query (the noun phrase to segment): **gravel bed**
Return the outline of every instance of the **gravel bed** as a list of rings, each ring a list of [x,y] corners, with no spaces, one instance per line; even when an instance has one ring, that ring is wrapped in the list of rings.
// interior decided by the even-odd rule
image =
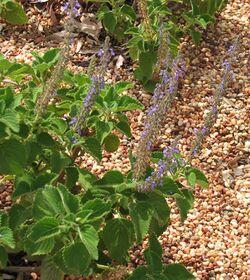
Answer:
[[[237,35],[241,33],[241,43],[239,48],[238,61],[234,66],[234,79],[224,97],[217,122],[202,147],[199,158],[193,160],[193,164],[202,169],[208,177],[210,182],[210,188],[205,190],[199,189],[195,191],[195,205],[185,222],[181,223],[174,201],[168,200],[172,208],[171,217],[171,223],[164,234],[160,238],[164,251],[163,259],[165,263],[180,262],[186,265],[199,280],[250,280],[250,228],[249,224],[250,216],[250,135],[249,131],[250,107],[250,78],[249,74],[250,40],[250,2],[246,0],[232,0],[218,18],[217,24],[204,33],[201,45],[197,48],[188,40],[183,41],[181,48],[188,65],[186,76],[180,88],[181,98],[176,101],[171,111],[166,117],[166,124],[163,129],[158,144],[161,148],[167,145],[177,134],[181,134],[180,149],[185,156],[188,152],[193,136],[194,129],[202,126],[204,113],[209,107],[209,98],[213,95],[216,83],[220,81],[222,58],[231,42]],[[11,58],[15,58],[20,61],[30,63],[32,59],[30,52],[34,50],[43,51],[51,47],[58,47],[61,43],[50,40],[45,40],[47,35],[58,31],[53,25],[48,14],[29,8],[30,24],[26,27],[10,27],[0,23],[0,52]],[[100,165],[96,164],[90,157],[83,162],[83,167],[91,167],[97,174],[101,174],[106,170],[113,168],[126,172],[129,166],[128,150],[135,148],[142,129],[145,112],[139,112],[127,113],[132,123],[133,137],[132,143],[125,138],[121,142],[119,150],[113,154],[105,154]],[[82,42],[82,50],[90,46],[97,48],[99,44],[83,36],[75,40],[75,47],[71,50],[75,61],[88,61],[85,55],[80,53],[75,53],[77,46],[77,40]],[[131,262],[130,267],[144,263],[143,250],[147,244],[146,240],[131,253]],[[8,207],[11,203],[11,185],[6,187],[0,186],[0,208]],[[135,84],[135,89],[128,91],[133,95],[138,97],[147,108],[150,102],[150,96],[143,91],[140,85]],[[132,80],[131,66],[127,67],[126,58],[124,64],[117,72],[116,79]],[[76,64],[71,67],[82,71],[84,69]],[[114,73],[110,71],[109,76]]]

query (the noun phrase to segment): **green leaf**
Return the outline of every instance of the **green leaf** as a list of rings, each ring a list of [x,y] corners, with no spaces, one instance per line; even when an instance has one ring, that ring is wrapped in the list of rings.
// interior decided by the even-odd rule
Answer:
[[[80,237],[81,240],[87,249],[90,256],[95,260],[99,259],[98,258],[98,249],[97,247],[99,242],[99,238],[98,233],[93,226],[87,225],[81,228],[78,228],[78,233]]]
[[[191,36],[193,40],[196,45],[199,45],[201,37],[201,33],[200,32],[193,29],[192,28],[189,32],[189,33]]]
[[[193,187],[194,187],[196,183],[196,176],[194,172],[190,172],[187,178],[188,184]]]
[[[166,201],[164,197],[158,194],[154,193],[150,193],[148,203],[150,203],[153,207],[155,211],[154,214],[154,216],[160,224],[164,225],[168,222],[170,214],[170,210]]]
[[[66,169],[66,185],[68,189],[70,189],[75,186],[76,183],[79,177],[79,173],[77,168],[75,167],[69,167],[67,168]]]
[[[20,119],[18,114],[12,111],[7,109],[4,114],[5,115],[0,116],[0,122],[4,123],[4,124],[15,132],[18,133],[19,131],[19,125]]]
[[[7,252],[5,250],[1,245],[0,248],[0,269],[2,269],[6,267],[7,266],[8,256]]]
[[[113,33],[116,27],[117,23],[116,17],[114,16],[113,12],[109,11],[110,12],[106,12],[103,17],[103,23],[105,27],[106,28],[112,33]]]
[[[167,265],[164,271],[164,275],[166,275],[168,280],[195,280],[195,277],[189,272],[188,271],[185,267],[179,264],[171,264]]]
[[[25,222],[25,220],[29,218],[29,209],[26,207],[20,204],[13,204],[10,210],[9,215],[9,224],[11,229],[14,230],[20,225],[24,222]]]
[[[106,225],[103,231],[103,240],[108,250],[111,257],[119,261],[123,261],[125,257],[127,254],[128,249],[132,246],[133,242],[133,238],[134,234],[133,229],[133,225],[131,221],[121,218],[114,218],[116,219],[109,220]]]
[[[29,237],[30,238],[32,242],[40,242],[51,238],[56,236],[60,235],[59,223],[58,223],[57,219],[56,219],[52,217],[45,217],[40,220],[32,227]]]
[[[209,184],[208,180],[203,172],[198,169],[194,168],[190,168],[189,170],[188,168],[188,173],[190,172],[195,174],[196,178],[196,184],[200,185],[201,187],[206,188],[210,185]]]
[[[147,280],[147,268],[144,266],[139,266],[133,271],[132,275],[126,280]]]
[[[63,169],[71,163],[71,158],[68,156],[66,156],[61,153],[57,151],[54,151],[51,155],[50,160],[50,164],[52,172],[56,173],[60,173]]]
[[[139,63],[141,72],[143,75],[143,77],[147,78],[148,81],[151,77],[153,72],[153,67],[156,61],[155,55],[151,52],[150,51],[148,52],[142,52],[139,57]]]
[[[44,217],[44,216],[48,216],[53,217],[59,214],[63,216],[70,213],[76,213],[79,208],[79,202],[76,196],[75,196],[68,191],[67,188],[60,184],[57,188],[50,186],[45,187],[45,188],[37,193],[34,201],[33,208],[33,214],[36,219],[40,219]]]
[[[194,201],[194,197],[192,192],[186,189],[181,190],[181,191],[183,194],[183,198],[176,198],[176,203],[180,211],[181,219],[183,221],[187,218],[187,214],[189,210],[193,208]]]
[[[83,145],[85,150],[93,156],[97,161],[101,161],[102,157],[102,153],[101,146],[100,142],[94,137],[90,137],[86,139]]]
[[[120,121],[120,122],[116,124],[116,127],[123,133],[128,137],[131,137],[132,136],[130,127],[128,123],[129,122],[124,121]]]
[[[124,81],[119,81],[121,82],[117,82],[114,86],[114,90],[116,94],[119,94],[131,88],[133,88],[133,83]]]
[[[162,181],[162,185],[160,187],[156,187],[165,195],[170,196],[178,196],[182,197],[183,195],[183,194],[179,188],[177,183],[169,177],[164,177]]]
[[[144,107],[139,101],[129,96],[125,95],[121,97],[119,101],[118,106],[116,111],[119,112],[133,110],[139,109],[143,109]]]
[[[155,234],[152,234],[149,240],[149,247],[144,253],[145,259],[146,259],[148,264],[149,270],[152,274],[160,274],[162,271],[162,260],[161,262],[162,254],[162,248]]]
[[[27,254],[31,256],[36,256],[49,254],[54,248],[55,244],[55,241],[53,237],[39,242],[35,242],[31,241],[31,239],[26,237],[24,240],[24,249]]]
[[[56,267],[52,257],[50,256],[46,256],[46,257],[42,259],[40,274],[40,280],[63,280],[64,278],[64,274],[61,270]]]
[[[37,142],[41,145],[47,146],[48,147],[52,147],[56,145],[56,141],[54,140],[53,139],[48,133],[44,132],[43,132],[37,135]]]
[[[126,4],[122,6],[121,9],[121,13],[122,13],[127,16],[131,18],[132,20],[136,20],[136,14],[133,8],[131,7],[133,6],[126,5]]]
[[[150,224],[153,214],[154,210],[150,204],[146,202],[141,201],[143,202],[138,201],[138,202],[131,205],[130,208],[130,216],[131,216],[135,231],[137,238],[137,242],[141,242],[143,240],[149,229]]]
[[[6,20],[8,22],[12,24],[24,24],[28,22],[28,19],[22,7],[19,3],[12,1],[8,1],[5,5],[5,6],[1,12],[0,16]]]
[[[106,151],[109,152],[114,152],[118,149],[120,142],[119,137],[113,134],[109,134],[104,140],[104,146]]]
[[[22,173],[24,167],[26,162],[26,155],[24,146],[18,141],[13,139],[11,139],[4,142],[0,145],[0,173],[5,174],[18,174]]]
[[[3,245],[7,246],[13,249],[15,248],[15,243],[12,231],[10,228],[3,226],[5,227],[0,227],[0,244]]]
[[[89,216],[88,220],[94,220],[100,219],[109,213],[111,209],[111,203],[108,201],[103,201],[102,199],[96,198],[97,199],[90,200],[85,203],[81,208],[82,211],[87,210],[93,211],[91,212],[93,213]]]
[[[104,139],[109,135],[113,128],[113,123],[109,122],[97,121],[95,124],[96,132],[96,136],[97,138],[100,142],[102,144]]]
[[[65,248],[63,252],[63,259],[65,263],[66,266],[72,274],[80,275],[84,273],[88,268],[90,264],[91,259],[89,254],[86,248],[83,243],[79,242],[77,242]]]
[[[48,63],[54,63],[58,60],[61,50],[62,49],[56,48],[49,50],[44,53],[43,57],[42,57],[45,62]]]
[[[93,183],[95,185],[111,185],[122,184],[124,182],[124,178],[121,172],[115,170],[111,170],[111,171],[106,172],[102,178],[102,179],[99,180]]]

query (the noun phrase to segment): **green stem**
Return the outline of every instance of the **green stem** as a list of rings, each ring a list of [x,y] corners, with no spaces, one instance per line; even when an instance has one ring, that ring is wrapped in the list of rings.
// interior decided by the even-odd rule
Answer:
[[[115,271],[116,269],[116,268],[105,265],[99,264],[97,264],[97,268],[101,269],[102,270]]]

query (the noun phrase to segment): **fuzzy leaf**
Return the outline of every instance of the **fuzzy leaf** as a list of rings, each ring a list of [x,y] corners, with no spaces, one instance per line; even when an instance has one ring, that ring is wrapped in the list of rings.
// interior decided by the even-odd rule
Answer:
[[[77,275],[82,275],[88,269],[91,259],[89,254],[86,248],[83,243],[79,242],[76,242],[69,246],[64,249],[63,254],[63,259],[66,266],[71,273]]]
[[[146,202],[138,202],[136,203],[131,205],[130,209],[130,213],[134,227],[138,242],[142,241],[147,233],[149,228],[150,223],[153,215],[154,210],[150,204]]]
[[[185,267],[179,264],[171,264],[167,265],[164,271],[164,275],[167,276],[167,280],[195,280],[195,277],[189,272],[188,271]]]
[[[133,225],[131,221],[121,218],[117,218],[108,221],[103,231],[103,240],[108,250],[111,257],[119,261],[123,261],[125,257],[127,254],[128,249],[132,246],[133,242],[133,236],[134,234],[133,229]]]
[[[40,242],[51,238],[59,235],[60,233],[59,225],[58,220],[52,217],[45,217],[40,220],[32,227],[29,237],[33,242]]]
[[[90,137],[86,139],[83,145],[87,152],[91,154],[96,160],[101,161],[102,157],[102,153],[101,146],[100,142],[94,137]]]
[[[193,208],[194,201],[194,197],[192,192],[186,189],[184,189],[182,190],[183,196],[183,198],[178,197],[177,199],[176,197],[176,203],[180,211],[181,219],[183,221],[187,218],[187,214],[189,210]]]
[[[104,146],[106,151],[109,152],[114,152],[118,149],[120,142],[119,137],[113,134],[109,134],[104,140]]]
[[[4,248],[1,246],[0,247],[0,269],[2,269],[6,267],[8,259],[8,255]]]
[[[78,233],[80,237],[81,240],[87,249],[89,254],[93,259],[97,260],[98,258],[98,248],[97,248],[99,241],[99,237],[97,232],[93,226],[87,225],[81,228],[78,228]]]
[[[0,227],[0,245],[4,245],[9,247],[13,249],[15,247],[15,243],[12,230],[9,228],[5,226],[4,227]]]

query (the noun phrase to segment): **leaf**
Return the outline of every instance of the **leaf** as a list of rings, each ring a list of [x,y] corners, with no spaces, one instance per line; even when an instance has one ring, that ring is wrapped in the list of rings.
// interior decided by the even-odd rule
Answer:
[[[69,246],[64,249],[63,254],[63,259],[67,268],[71,271],[72,274],[78,275],[82,275],[88,268],[90,264],[91,259],[89,254],[83,243],[79,242],[76,242]]]
[[[104,146],[106,151],[109,152],[115,152],[118,148],[120,144],[120,142],[119,137],[113,134],[109,134],[104,140]]]
[[[45,188],[37,193],[34,201],[33,208],[33,214],[36,219],[40,219],[46,216],[53,217],[60,214],[62,216],[63,216],[69,213],[76,213],[79,208],[79,202],[76,196],[70,193],[65,186],[59,185],[57,188],[50,186],[45,187]]]
[[[153,214],[154,210],[150,204],[146,202],[141,201],[143,202],[138,201],[138,202],[131,205],[130,208],[130,216],[131,216],[135,231],[137,238],[137,242],[141,242],[143,240],[149,229],[150,224]]]
[[[166,275],[168,280],[195,280],[195,277],[189,272],[188,271],[185,267],[179,264],[171,264],[167,265],[164,271],[164,275]]]
[[[189,173],[189,174],[187,178],[188,184],[193,187],[195,186],[196,182],[196,176],[194,172],[193,172]]]
[[[99,180],[93,183],[95,185],[111,185],[122,184],[124,182],[124,178],[121,172],[115,170],[111,170],[111,171],[106,172],[102,178],[102,179]]]
[[[147,268],[144,266],[139,266],[133,271],[132,275],[126,280],[146,280],[147,278]]]
[[[176,203],[180,211],[181,218],[182,222],[187,218],[187,214],[189,210],[193,208],[194,201],[194,197],[192,192],[186,189],[181,190],[181,191],[183,194],[183,198],[176,198]]]
[[[60,173],[63,169],[71,163],[71,158],[68,156],[66,156],[61,153],[57,151],[55,151],[51,154],[50,159],[50,164],[52,172],[56,173]]]
[[[189,32],[189,33],[191,36],[195,44],[195,45],[199,45],[201,37],[201,33],[200,32],[193,29],[192,28]]]
[[[169,177],[164,177],[162,181],[162,185],[156,189],[159,189],[164,195],[171,196],[177,196],[175,195],[182,197],[183,195],[183,194],[179,188],[177,183],[174,181]]]
[[[56,236],[60,235],[59,223],[58,223],[57,219],[56,219],[52,217],[45,217],[40,220],[32,227],[29,237],[30,238],[32,242],[40,242],[51,238]]]
[[[87,249],[90,256],[95,260],[99,259],[98,258],[98,248],[97,248],[99,241],[99,237],[97,232],[94,227],[90,225],[87,225],[81,228],[78,228],[78,233],[80,237],[81,240]]]
[[[109,135],[113,128],[113,123],[109,122],[97,121],[95,124],[96,132],[96,136],[97,138],[100,142],[102,145],[104,138],[105,140],[105,137]]]
[[[161,262],[162,254],[162,248],[155,234],[152,234],[149,240],[149,247],[144,253],[145,259],[146,259],[148,264],[149,270],[152,274],[160,274],[162,271],[162,260]]]
[[[8,1],[3,9],[0,14],[0,16],[10,23],[13,24],[24,24],[28,22],[28,19],[22,7],[19,3],[12,1]]]
[[[5,174],[18,174],[22,173],[26,162],[26,155],[24,146],[18,141],[13,139],[11,139],[4,142],[0,145],[0,173]]]
[[[153,72],[153,67],[156,61],[155,56],[152,52],[148,51],[150,52],[142,52],[139,57],[139,63],[141,72],[144,78],[145,77],[148,81],[151,77]]]
[[[128,249],[132,246],[133,242],[133,225],[131,221],[121,218],[114,218],[116,219],[109,220],[106,225],[103,231],[103,240],[108,250],[111,257],[119,261],[122,262],[127,254]]]
[[[133,83],[124,81],[119,81],[121,82],[117,82],[114,86],[114,90],[116,94],[119,94],[131,88],[133,88]]]
[[[82,211],[87,210],[91,210],[92,212],[93,213],[89,216],[88,220],[95,220],[100,219],[109,213],[111,209],[111,203],[108,201],[103,201],[102,199],[96,198],[97,199],[90,200],[85,203],[81,208]]]
[[[144,107],[139,101],[129,96],[125,95],[121,97],[119,101],[118,106],[116,111],[118,112],[127,111],[138,109],[143,109]]]
[[[123,133],[128,137],[131,137],[132,136],[130,127],[128,123],[129,122],[124,121],[120,121],[120,122],[116,124],[116,127]]]
[[[158,194],[154,193],[150,193],[148,203],[150,203],[153,207],[155,211],[154,214],[154,216],[160,224],[164,225],[168,222],[170,214],[170,210],[166,201],[164,197]]]
[[[116,17],[114,16],[113,12],[109,11],[110,12],[106,12],[103,17],[103,23],[105,27],[106,28],[112,33],[113,33],[116,27],[117,23]]]
[[[7,246],[13,249],[15,248],[15,243],[12,231],[11,229],[5,226],[4,227],[0,227],[0,244],[3,245]]]
[[[188,173],[190,172],[195,174],[196,178],[196,184],[200,185],[201,187],[206,188],[210,185],[209,184],[208,180],[203,172],[198,169],[194,168],[190,168],[188,171]]]
[[[54,141],[52,137],[47,133],[45,132],[43,132],[37,135],[37,142],[41,145],[43,145],[47,147],[52,147],[56,145],[56,141]]]
[[[55,48],[50,50],[49,50],[44,53],[42,59],[43,57],[43,60],[47,63],[54,63],[58,60],[61,50],[59,48]]]
[[[2,269],[6,267],[7,266],[8,256],[7,252],[5,250],[1,245],[0,248],[0,269]]]
[[[4,124],[15,132],[18,133],[19,131],[19,125],[20,119],[18,114],[13,111],[7,109],[4,114],[0,118],[0,122],[4,123]]]
[[[79,173],[77,168],[75,167],[70,167],[66,168],[66,185],[68,189],[72,189],[75,185],[79,177]]]
[[[29,209],[26,207],[20,204],[13,204],[10,210],[9,215],[9,224],[11,229],[14,230],[20,225],[24,222],[25,222],[25,220],[29,218]]]
[[[101,161],[102,157],[102,153],[101,146],[100,142],[94,137],[88,137],[85,141],[83,145],[87,152],[91,154],[96,160]]]
[[[29,237],[28,239],[27,236],[24,240],[24,249],[27,254],[31,256],[36,256],[49,254],[54,248],[55,244],[55,241],[53,237],[42,241],[40,242],[32,242]]]
[[[50,256],[45,256],[47,257],[43,258],[41,263],[40,278],[42,280],[63,280],[64,278],[64,274],[61,270],[56,267],[52,257]]]
[[[131,20],[136,20],[136,14],[133,8],[131,7],[133,6],[126,5],[126,4],[122,6],[121,9],[121,13],[122,13],[127,16],[130,17]]]

